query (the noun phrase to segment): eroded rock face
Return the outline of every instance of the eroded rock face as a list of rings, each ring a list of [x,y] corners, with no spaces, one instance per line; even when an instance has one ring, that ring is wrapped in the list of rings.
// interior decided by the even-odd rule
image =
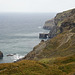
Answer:
[[[50,30],[49,34],[49,38],[52,38],[57,35],[63,32],[64,31],[72,29],[74,26],[75,28],[75,9],[70,10],[66,11],[65,11],[61,13],[59,13],[55,16],[54,20],[55,26],[52,26],[54,27]]]
[[[56,31],[60,29],[59,28],[58,26],[54,26],[50,31],[48,35],[49,38],[53,38],[55,36],[61,32],[56,33],[58,32]]]
[[[3,54],[0,50],[0,59],[4,58],[3,57]]]
[[[58,25],[60,27],[63,22],[68,19],[70,20],[67,22],[74,20],[73,18],[75,18],[74,14],[75,16],[75,9],[72,9],[70,10],[59,13],[55,16],[54,21],[55,25]],[[73,22],[72,21],[72,23],[73,23]]]
[[[55,24],[54,21],[54,17],[53,19],[46,21],[44,26],[42,27],[47,30],[48,30],[52,29]]]

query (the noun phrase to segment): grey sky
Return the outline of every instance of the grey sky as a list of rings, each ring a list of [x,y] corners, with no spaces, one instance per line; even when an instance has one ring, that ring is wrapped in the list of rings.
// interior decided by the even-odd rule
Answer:
[[[59,12],[70,9],[75,8],[75,0],[0,0],[0,12]]]

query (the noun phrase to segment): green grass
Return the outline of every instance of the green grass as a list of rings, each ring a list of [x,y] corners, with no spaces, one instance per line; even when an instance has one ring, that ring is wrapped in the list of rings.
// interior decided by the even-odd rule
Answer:
[[[45,58],[39,61],[24,60],[20,61],[16,63],[10,63],[0,64],[0,75],[67,75],[71,73],[75,72],[75,55],[71,55],[71,56],[64,57],[52,58]]]
[[[61,75],[64,73],[60,70],[59,70],[57,66],[53,66],[42,63],[34,61],[25,60],[15,63],[1,64],[0,65],[1,66],[0,69],[0,75],[51,75],[49,74],[53,75]],[[2,68],[1,69],[1,67],[2,67]],[[60,74],[58,74],[58,73],[59,73]]]

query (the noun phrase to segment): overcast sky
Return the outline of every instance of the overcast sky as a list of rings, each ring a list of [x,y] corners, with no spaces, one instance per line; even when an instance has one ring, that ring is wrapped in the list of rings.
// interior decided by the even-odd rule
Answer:
[[[75,8],[75,0],[0,0],[0,12],[59,12],[70,9]]]

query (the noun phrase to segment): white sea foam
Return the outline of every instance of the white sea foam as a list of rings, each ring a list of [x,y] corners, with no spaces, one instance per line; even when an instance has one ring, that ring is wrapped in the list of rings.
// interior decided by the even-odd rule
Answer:
[[[17,54],[12,57],[14,58],[13,61],[16,61],[24,57],[25,56],[19,55],[21,54]]]
[[[43,27],[40,26],[37,28],[41,29]]]

